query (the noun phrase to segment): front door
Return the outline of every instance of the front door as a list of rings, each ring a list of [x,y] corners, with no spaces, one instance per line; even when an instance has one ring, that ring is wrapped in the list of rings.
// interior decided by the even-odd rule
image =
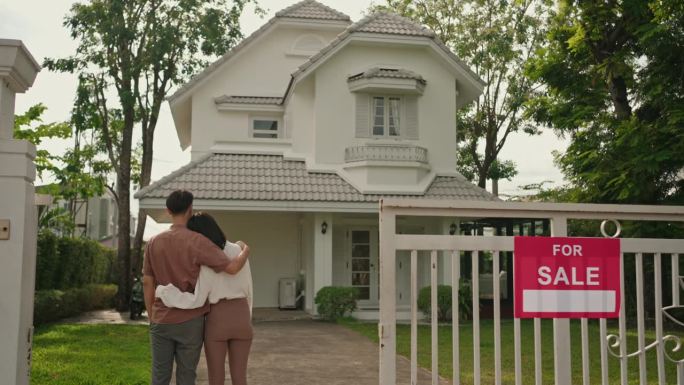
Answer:
[[[358,304],[360,308],[377,306],[378,302],[378,286],[379,280],[378,259],[378,245],[377,230],[372,228],[351,228],[350,233],[351,269],[351,286],[357,288],[359,296]]]

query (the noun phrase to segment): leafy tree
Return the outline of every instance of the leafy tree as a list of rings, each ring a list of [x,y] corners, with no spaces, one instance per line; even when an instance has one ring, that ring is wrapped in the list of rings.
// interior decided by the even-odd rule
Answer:
[[[549,44],[537,52],[526,71],[532,79],[544,84],[547,92],[529,102],[531,117],[572,139],[568,149],[557,157],[557,161],[569,182],[573,200],[612,203],[684,203],[682,173],[684,165],[684,55],[684,6],[680,0],[650,1],[636,0],[593,2],[563,0],[550,20]]]
[[[39,228],[49,228],[61,234],[73,235],[75,228],[75,201],[101,195],[103,191],[105,176],[109,169],[108,164],[96,160],[97,154],[92,145],[81,146],[78,133],[69,122],[43,123],[42,116],[47,109],[43,104],[38,104],[31,107],[24,113],[15,117],[14,138],[27,140],[37,146],[35,163],[38,175],[42,179],[55,182],[41,187],[41,192],[52,195],[54,199],[59,199],[69,202],[68,209],[58,208],[44,210],[39,216]],[[41,146],[45,139],[70,139],[75,138],[75,146],[65,150],[64,154],[60,155],[53,154]]]
[[[223,54],[242,37],[239,25],[239,18],[247,4],[256,2],[251,0],[90,0],[74,4],[65,19],[64,24],[78,44],[75,54],[66,58],[45,60],[45,66],[54,71],[79,73],[76,120],[101,140],[103,148],[116,175],[115,194],[118,206],[118,257],[119,271],[131,271],[131,264],[140,268],[140,252],[147,215],[140,211],[133,247],[135,260],[131,262],[130,195],[132,181],[138,181],[141,187],[148,185],[151,177],[154,135],[161,105],[171,88],[184,82],[206,64],[205,57]],[[131,284],[129,274],[122,274],[119,283],[120,291],[117,297],[117,307],[121,309],[127,307]],[[135,155],[134,126],[140,129],[140,158]]]
[[[72,131],[68,123],[64,122],[43,123],[42,115],[48,108],[42,104],[38,104],[31,107],[22,114],[15,116],[14,129],[14,138],[19,139],[26,140],[39,147],[45,139],[67,139],[71,137]],[[51,154],[47,149],[37,147],[35,162],[38,176],[42,179],[44,171],[54,171],[58,168],[55,163],[61,159],[56,155]]]
[[[484,93],[474,105],[458,113],[459,169],[469,179],[476,180],[480,187],[485,188],[487,179],[507,179],[514,176],[513,163],[509,161],[498,161],[498,156],[510,133],[522,131],[531,134],[538,134],[538,130],[524,114],[525,103],[536,91],[535,85],[521,70],[531,54],[541,46],[544,38],[546,15],[550,1],[543,0],[386,0],[386,4],[373,8],[392,11],[412,19],[434,30],[439,38],[461,58],[467,62],[486,83]],[[501,165],[505,166],[506,174],[501,174]]]

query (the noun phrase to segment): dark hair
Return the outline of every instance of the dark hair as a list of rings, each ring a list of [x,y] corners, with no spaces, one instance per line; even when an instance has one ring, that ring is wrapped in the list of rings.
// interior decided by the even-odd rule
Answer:
[[[193,202],[193,194],[189,191],[180,189],[174,191],[167,197],[166,202],[166,206],[172,214],[176,215],[186,212]]]
[[[219,248],[224,249],[226,242],[226,238],[223,232],[213,217],[208,214],[199,212],[193,215],[189,220],[187,224],[187,228],[203,235],[216,244]]]

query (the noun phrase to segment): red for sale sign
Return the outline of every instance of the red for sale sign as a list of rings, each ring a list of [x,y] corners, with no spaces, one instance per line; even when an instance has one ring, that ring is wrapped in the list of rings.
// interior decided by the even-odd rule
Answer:
[[[532,237],[514,237],[514,313],[516,318],[618,318],[620,309],[620,239],[604,238]]]

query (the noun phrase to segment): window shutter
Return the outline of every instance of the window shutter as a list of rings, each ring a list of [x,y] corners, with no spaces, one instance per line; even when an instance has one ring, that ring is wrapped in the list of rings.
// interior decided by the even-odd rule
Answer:
[[[405,139],[419,139],[418,128],[418,105],[417,96],[411,95],[405,97],[405,117],[404,121],[405,123],[403,127],[401,127],[404,133]]]
[[[355,125],[356,123],[355,132],[355,136],[359,138],[366,138],[370,137],[370,99],[368,94],[358,93],[356,95],[356,104]]]

